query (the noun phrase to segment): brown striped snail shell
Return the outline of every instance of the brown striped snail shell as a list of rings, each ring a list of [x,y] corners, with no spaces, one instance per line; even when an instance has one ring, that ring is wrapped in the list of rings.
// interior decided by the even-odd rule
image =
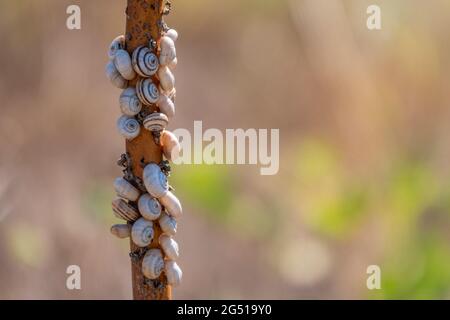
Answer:
[[[182,207],[180,202],[178,199],[172,192],[168,191],[166,194],[159,198],[159,202],[165,209],[168,214],[176,219],[180,218],[182,214]]]
[[[165,156],[167,160],[172,161],[173,161],[179,157],[179,155],[181,148],[180,144],[177,138],[172,132],[165,130],[161,133],[160,142],[160,144],[162,148],[164,156]]]
[[[174,42],[177,41],[178,37],[178,32],[174,29],[170,29],[165,33],[165,37],[166,36],[172,39]]]
[[[158,202],[159,201],[148,194],[144,194],[139,198],[138,205],[139,211],[142,216],[146,219],[150,221],[156,220],[160,217],[162,209],[161,204]]]
[[[172,217],[165,213],[162,213],[158,221],[163,233],[173,236],[176,234],[177,230],[177,224],[176,220]]]
[[[173,287],[177,286],[181,283],[182,277],[182,271],[181,269],[175,261],[171,260],[166,260],[164,270],[167,278],[168,284],[172,285]]]
[[[160,81],[160,86],[165,92],[169,92],[174,89],[175,83],[175,78],[168,66],[161,66],[158,70],[157,74]]]
[[[165,66],[166,66],[172,61],[176,58],[176,50],[174,42],[171,38],[167,36],[163,36],[161,39],[160,44],[160,52],[159,61],[160,65]]]
[[[107,77],[115,87],[122,89],[125,89],[128,85],[128,81],[121,76],[123,75],[121,75],[112,61],[110,61],[106,66],[106,75]]]
[[[118,119],[117,123],[117,127],[119,132],[124,138],[128,140],[132,140],[138,136],[140,132],[140,125],[138,121],[132,117],[126,116],[127,115],[123,115]]]
[[[139,197],[140,193],[138,189],[136,188],[129,182],[122,177],[119,177],[115,179],[114,184],[114,188],[118,196],[125,199],[132,201],[136,201]]]
[[[168,184],[167,178],[158,165],[154,163],[150,163],[144,168],[143,177],[144,184],[149,194],[156,198],[160,198],[167,194],[169,189]]]
[[[115,215],[117,217],[126,221],[132,222],[137,220],[140,216],[139,212],[126,202],[125,200],[121,199],[115,199],[112,203],[112,208]]]
[[[124,35],[121,35],[117,37],[111,42],[108,52],[108,56],[110,60],[113,60],[117,51],[125,48],[125,39]]]
[[[137,82],[136,87],[136,91],[139,98],[142,103],[146,105],[150,105],[156,103],[159,99],[159,95],[160,95],[159,91],[157,87],[152,81],[152,80],[148,78],[146,79],[142,78]]]
[[[167,116],[166,115],[162,113],[155,112],[150,114],[143,120],[143,126],[148,130],[152,132],[160,132],[164,130],[167,126],[169,121]]]
[[[159,238],[159,244],[160,244],[163,251],[167,258],[171,260],[177,260],[179,256],[179,247],[176,241],[170,236],[165,234],[161,234]]]
[[[146,247],[152,242],[154,235],[153,223],[143,218],[141,218],[139,219],[133,223],[131,231],[131,237],[133,242],[139,247]]]
[[[146,252],[142,262],[142,272],[145,277],[149,279],[155,279],[159,277],[164,269],[165,266],[163,256],[161,250],[157,249],[151,249]]]
[[[159,66],[159,62],[158,58],[149,48],[144,46],[139,46],[141,47],[136,48],[132,56],[132,65],[135,71],[141,76],[145,78],[151,77],[152,75],[156,74]]]
[[[133,80],[136,76],[136,74],[132,66],[131,59],[129,54],[126,50],[120,49],[118,51],[117,49],[114,59],[114,64],[119,73],[121,74],[124,79],[129,80]]]
[[[129,87],[123,91],[121,95],[119,100],[120,106],[122,113],[129,116],[133,116],[138,114],[141,110],[142,108],[142,104],[139,99],[136,92],[135,88],[131,87]]]
[[[116,224],[112,226],[110,231],[111,231],[112,234],[121,239],[127,238],[130,237],[131,233],[131,225],[129,224]]]

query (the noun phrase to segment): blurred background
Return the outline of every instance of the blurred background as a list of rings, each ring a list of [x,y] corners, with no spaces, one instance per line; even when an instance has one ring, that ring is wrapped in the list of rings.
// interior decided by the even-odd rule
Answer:
[[[173,1],[173,11],[165,21],[178,30],[177,113],[170,127],[193,129],[193,120],[203,120],[203,128],[280,128],[280,172],[274,176],[260,176],[259,166],[183,165],[174,167],[171,182],[183,204],[185,213],[176,238],[181,248],[180,264],[184,273],[183,284],[174,290],[174,299],[227,298],[260,299],[350,298],[390,299],[450,298],[450,87],[450,1],[281,0]],[[124,142],[115,130],[120,90],[113,88],[104,75],[107,48],[114,37],[124,32],[126,1],[0,0],[0,299],[131,299],[131,283],[128,241],[115,239],[109,232],[111,224],[119,222],[112,214],[110,204],[114,196],[112,180],[121,173],[116,161],[124,149]],[[73,3],[81,6],[82,30],[72,32],[66,28],[66,8]],[[82,290],[66,290],[66,267],[72,264],[81,266]],[[373,3],[382,7],[382,30],[368,31],[366,8]],[[381,290],[367,290],[367,266],[378,265],[381,269]]]

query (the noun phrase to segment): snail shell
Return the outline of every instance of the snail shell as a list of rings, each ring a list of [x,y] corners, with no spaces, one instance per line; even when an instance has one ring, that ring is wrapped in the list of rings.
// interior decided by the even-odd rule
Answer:
[[[164,261],[163,256],[161,250],[157,249],[151,249],[146,252],[142,262],[142,272],[146,278],[151,279],[155,279],[159,277],[164,269]]]
[[[120,49],[118,51],[117,49],[114,59],[114,64],[119,73],[121,74],[124,79],[129,80],[133,80],[136,76],[136,74],[132,66],[131,60],[130,56],[126,50]]]
[[[146,188],[150,195],[156,198],[160,198],[168,193],[168,183],[166,175],[162,171],[158,165],[154,163],[150,163],[144,168],[143,177],[144,183]]]
[[[144,194],[139,198],[138,205],[139,211],[142,216],[146,219],[150,221],[158,219],[160,217],[162,208],[160,202],[159,204],[158,200],[152,197],[148,194]]]
[[[182,207],[180,202],[178,199],[172,192],[168,191],[165,195],[160,198],[159,199],[160,203],[165,209],[168,214],[176,219],[180,218],[182,214]]]
[[[159,244],[160,244],[163,251],[168,259],[172,260],[176,260],[179,256],[179,247],[176,241],[170,236],[165,234],[161,234],[159,238]]]
[[[174,29],[170,29],[165,33],[165,37],[166,36],[172,39],[174,42],[177,41],[178,37],[178,32]]]
[[[139,212],[126,202],[125,200],[121,199],[115,199],[112,203],[112,208],[115,215],[117,218],[125,220],[131,222],[135,221],[140,217]]]
[[[138,136],[140,132],[140,125],[138,121],[132,117],[126,116],[127,115],[123,115],[118,119],[117,123],[117,127],[119,132],[124,138],[128,140],[132,140]]]
[[[108,56],[110,60],[113,60],[117,51],[125,48],[125,39],[124,35],[121,35],[117,37],[111,42],[108,52]]]
[[[141,111],[142,107],[142,105],[137,95],[135,88],[131,87],[129,87],[123,91],[121,95],[119,100],[122,113],[129,116],[133,116],[137,114]]]
[[[158,70],[157,74],[160,81],[160,85],[164,92],[169,92],[174,89],[175,83],[175,78],[168,66],[161,66]]]
[[[167,213],[162,213],[158,221],[163,232],[166,234],[173,236],[176,234],[177,230],[177,224],[176,220],[172,217],[166,214]]]
[[[122,76],[117,69],[112,61],[110,61],[106,66],[106,75],[113,85],[117,87],[117,88],[124,89],[128,86],[128,81],[122,77]]]
[[[160,139],[160,143],[163,150],[163,153],[167,160],[172,161],[178,158],[181,148],[180,144],[177,138],[172,132],[165,130],[164,130],[161,135]]]
[[[151,79],[141,79],[137,82],[136,87],[136,91],[139,98],[142,103],[146,105],[150,105],[156,103],[159,99],[159,91],[157,87],[152,81]]]
[[[137,246],[142,247],[146,247],[152,242],[154,235],[153,223],[143,218],[141,218],[134,222],[134,223],[131,230],[131,236],[132,240]]]
[[[168,124],[169,121],[166,115],[162,113],[154,112],[146,117],[143,121],[143,126],[148,130],[152,132],[160,132],[164,130]]]
[[[153,75],[157,72],[159,66],[159,62],[158,58],[149,48],[144,46],[139,46],[141,47],[136,48],[132,56],[132,66],[137,73],[142,77],[147,78]]]
[[[140,194],[139,190],[136,188],[129,182],[123,178],[119,177],[115,179],[114,183],[114,187],[116,192],[119,197],[124,198],[131,201],[136,201],[138,198]]]
[[[117,224],[112,226],[110,231],[111,231],[112,234],[121,239],[123,239],[131,236],[131,225],[129,224]]]
[[[175,114],[175,106],[172,100],[165,94],[160,94],[159,100],[158,100],[157,104],[161,112],[165,114],[168,118],[169,119],[173,118],[173,117]]]
[[[161,51],[160,52],[159,61],[160,65],[165,66],[166,66],[172,61],[176,58],[176,50],[174,42],[171,38],[167,36],[163,36],[161,39],[160,43],[160,47]]]
[[[168,283],[169,284],[173,286],[177,286],[181,283],[182,277],[182,271],[181,269],[175,261],[171,260],[166,260],[165,263],[165,268],[164,268]]]
[[[174,58],[168,65],[168,66],[172,71],[176,69],[177,63],[177,58]]]

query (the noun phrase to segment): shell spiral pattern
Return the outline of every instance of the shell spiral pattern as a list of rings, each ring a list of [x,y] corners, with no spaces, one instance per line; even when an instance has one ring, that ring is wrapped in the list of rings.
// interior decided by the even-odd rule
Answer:
[[[132,65],[135,71],[141,76],[145,78],[151,77],[153,75],[158,71],[159,63],[158,57],[147,47],[143,46],[139,46],[133,53],[132,58]]]
[[[144,105],[148,105],[155,104],[159,99],[160,94],[158,89],[156,85],[153,83],[151,79],[147,79],[143,78],[137,82],[136,87],[137,96]]]

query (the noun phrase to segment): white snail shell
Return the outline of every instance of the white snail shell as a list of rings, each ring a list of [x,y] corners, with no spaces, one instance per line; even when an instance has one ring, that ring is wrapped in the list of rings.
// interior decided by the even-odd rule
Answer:
[[[132,140],[138,136],[140,132],[140,126],[138,121],[132,117],[126,116],[127,115],[123,115],[118,119],[117,123],[117,127],[119,132],[124,138],[128,140]]]
[[[136,91],[139,98],[142,103],[146,105],[150,105],[156,103],[159,99],[159,91],[157,87],[152,81],[152,80],[148,78],[146,79],[142,78],[137,82],[136,87]]]
[[[124,198],[131,201],[136,201],[139,197],[140,193],[138,189],[136,188],[129,182],[123,178],[119,177],[115,179],[114,184],[114,188],[116,192],[119,197]]]
[[[176,234],[177,230],[177,224],[176,220],[172,217],[166,214],[167,213],[162,213],[158,221],[163,232],[166,234],[173,236]]]
[[[161,39],[160,43],[160,47],[161,51],[160,52],[159,61],[160,65],[165,66],[166,66],[172,61],[176,58],[176,50],[174,42],[171,38],[167,36],[163,36]]]
[[[172,192],[168,191],[165,195],[159,198],[160,203],[165,209],[168,214],[176,219],[180,218],[182,214],[182,207],[180,202],[178,199]]]
[[[119,73],[121,74],[124,79],[129,80],[133,80],[136,76],[136,74],[132,66],[131,60],[130,56],[126,50],[120,49],[118,51],[117,49],[114,59],[114,64]]]
[[[158,100],[157,104],[161,112],[165,114],[168,118],[169,119],[173,118],[173,117],[175,114],[175,106],[172,100],[165,94],[160,94],[159,100]]]
[[[152,197],[148,194],[144,194],[139,198],[138,205],[139,211],[142,216],[146,219],[150,221],[158,219],[160,217],[162,209],[161,205],[158,201],[158,200]]]
[[[128,86],[128,81],[122,77],[122,76],[117,69],[112,61],[110,61],[106,66],[106,75],[113,85],[117,87],[117,88],[124,89]]]
[[[177,63],[178,62],[177,58],[174,58],[168,65],[168,66],[172,71],[176,69]]]
[[[133,223],[131,232],[131,236],[132,240],[137,246],[142,247],[146,247],[152,242],[154,235],[153,223],[143,218],[139,219]]]
[[[135,71],[142,77],[147,78],[153,75],[157,72],[159,66],[159,62],[158,58],[149,48],[144,46],[139,46],[141,47],[136,48],[132,56],[132,65]]]
[[[174,42],[177,41],[178,37],[178,32],[174,29],[169,29],[165,34],[166,36],[171,38]]]
[[[112,203],[112,208],[115,215],[117,218],[125,220],[131,222],[136,221],[140,216],[139,212],[127,203],[125,200],[121,199],[115,199]]]
[[[167,116],[163,113],[154,112],[154,113],[148,115],[143,121],[143,126],[148,130],[152,132],[160,132],[164,130],[168,124],[169,121]]]
[[[112,226],[110,231],[111,231],[112,234],[121,239],[127,238],[130,237],[131,233],[131,225],[129,224],[117,224]]]
[[[142,262],[142,272],[145,277],[149,279],[155,279],[159,277],[164,269],[164,261],[163,256],[161,250],[157,249],[151,249],[146,252]]]
[[[124,35],[121,35],[117,37],[111,42],[108,52],[108,56],[110,60],[113,60],[117,51],[117,50],[124,49],[125,47],[125,39]]]
[[[121,95],[119,100],[122,113],[129,116],[133,116],[138,114],[141,110],[142,108],[142,104],[139,99],[136,92],[135,88],[131,87],[129,87],[123,91]]]
[[[158,165],[154,163],[149,163],[144,169],[143,176],[143,180],[146,188],[150,195],[156,198],[160,198],[168,193],[168,183],[166,175],[162,171]]]
[[[163,251],[168,259],[173,260],[177,260],[179,256],[179,247],[176,241],[170,236],[165,234],[161,234],[159,238],[159,244],[160,244]]]
[[[180,144],[177,138],[172,132],[165,130],[161,133],[160,142],[161,146],[163,150],[163,153],[167,160],[172,161],[178,158],[181,148]]]
[[[165,263],[165,268],[164,268],[168,283],[169,284],[173,286],[177,286],[181,283],[182,277],[182,271],[181,269],[175,261],[171,260],[166,260]]]
[[[161,66],[158,70],[157,74],[160,81],[160,85],[164,92],[169,92],[174,89],[175,83],[175,78],[168,66]]]

